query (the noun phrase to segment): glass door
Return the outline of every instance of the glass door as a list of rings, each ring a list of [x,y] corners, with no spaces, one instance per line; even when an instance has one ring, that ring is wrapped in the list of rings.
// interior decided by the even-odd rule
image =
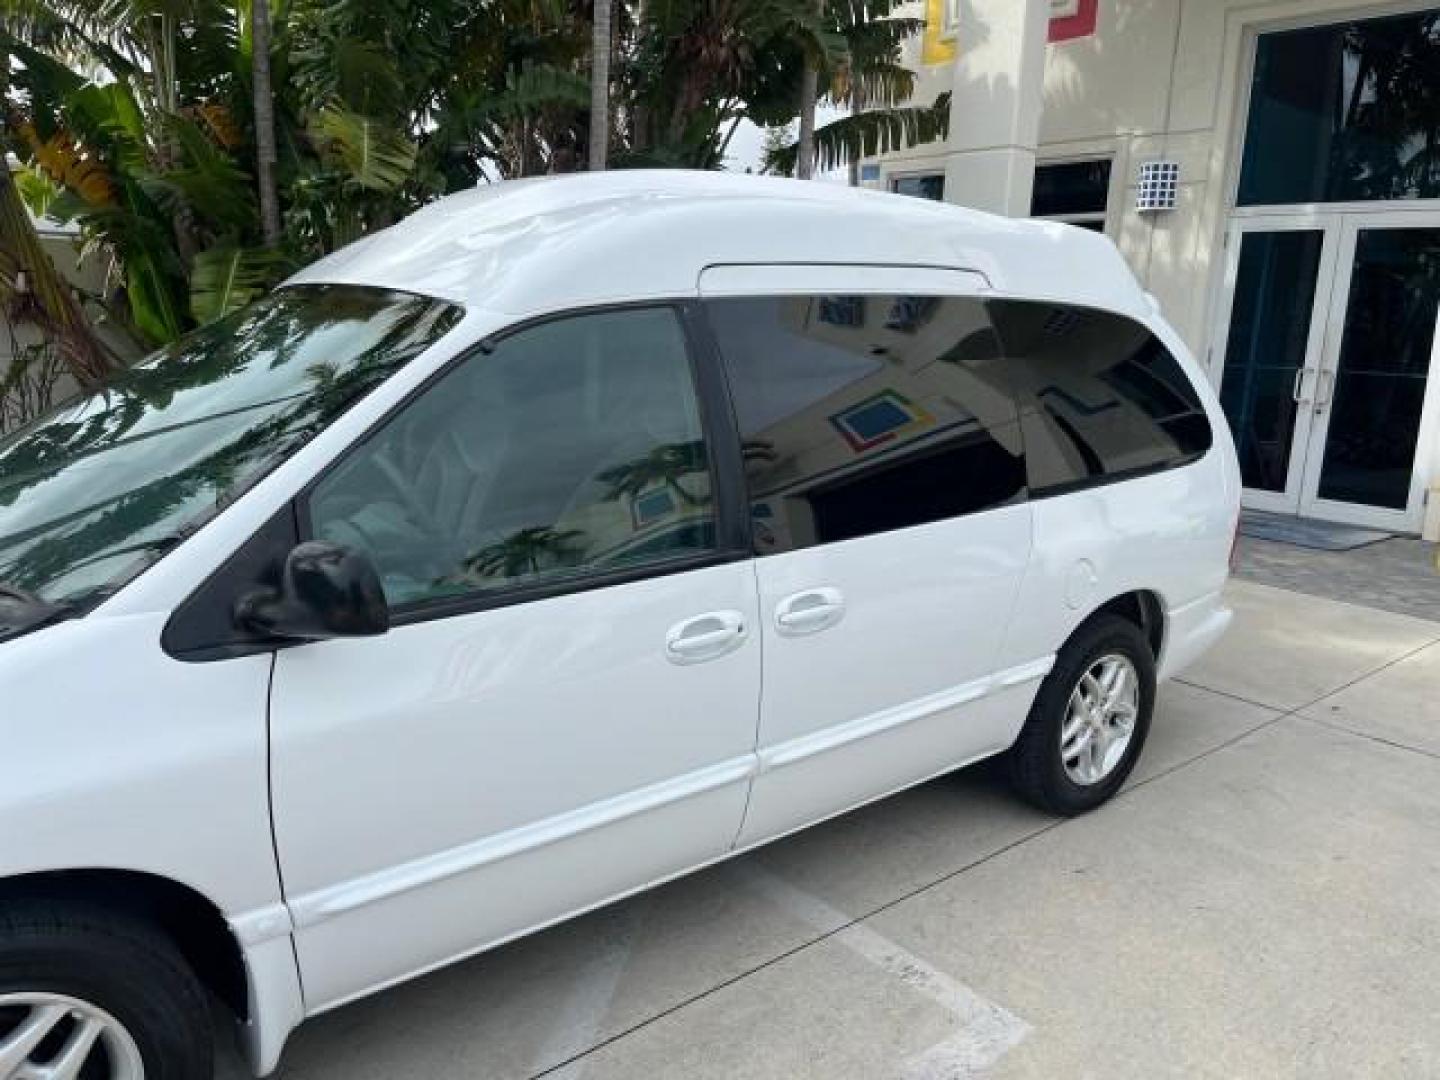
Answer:
[[[1216,361],[1221,400],[1237,444],[1247,505],[1271,511],[1299,513],[1308,448],[1314,417],[1314,398],[1321,381],[1319,366],[1326,329],[1326,303],[1332,284],[1339,240],[1338,219],[1332,215],[1288,215],[1281,217],[1250,217],[1235,221],[1227,241],[1226,300],[1214,340],[1223,343]]]
[[[1225,300],[1215,341],[1224,343],[1215,361],[1221,399],[1237,443],[1247,507],[1402,531],[1419,531],[1423,516],[1424,470],[1440,438],[1440,375],[1430,376],[1440,350],[1440,211],[1405,210],[1383,212],[1342,211],[1237,217],[1227,242]]]
[[[1330,294],[1328,326],[1316,384],[1310,396],[1311,430],[1307,437],[1301,511],[1308,516],[1407,531],[1419,530],[1423,515],[1424,469],[1436,439],[1436,379],[1430,373],[1437,356],[1437,320],[1440,316],[1440,213],[1345,214],[1339,233],[1337,270]]]

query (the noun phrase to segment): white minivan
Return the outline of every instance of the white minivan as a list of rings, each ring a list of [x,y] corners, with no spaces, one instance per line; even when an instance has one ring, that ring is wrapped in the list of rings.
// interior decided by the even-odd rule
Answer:
[[[1158,681],[1179,671],[1218,638],[1231,618],[1222,600],[1240,497],[1235,454],[1215,395],[1108,241],[1085,231],[823,184],[680,172],[627,172],[505,183],[451,197],[310,267],[273,293],[0,442],[0,1078],[192,1080],[212,1073],[211,997],[233,1010],[254,1072],[269,1073],[301,1019],[978,760],[1003,753],[1022,796],[1059,815],[1091,810],[1117,792],[1143,748]]]

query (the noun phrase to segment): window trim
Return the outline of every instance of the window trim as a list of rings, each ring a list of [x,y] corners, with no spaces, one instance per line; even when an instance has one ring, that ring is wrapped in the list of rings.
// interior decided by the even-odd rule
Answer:
[[[1116,472],[1040,487],[1027,487],[1031,501],[1054,498],[1145,478],[1150,476],[1181,469],[1198,464],[1210,456],[1214,448],[1213,438],[1211,446],[1201,453],[1184,456],[1168,462],[1134,467]]]
[[[724,392],[716,357],[708,351],[696,321],[697,302],[692,298],[658,298],[564,309],[523,319],[485,336],[453,356],[360,434],[302,487],[292,499],[301,543],[315,537],[309,502],[315,488],[406,409],[464,363],[478,355],[489,355],[501,341],[538,326],[584,316],[636,310],[669,310],[674,314],[684,342],[709,466],[715,512],[716,546],[713,550],[610,569],[584,571],[558,578],[513,584],[391,605],[391,629],[642,581],[753,558],[748,542],[737,544],[745,525],[739,442],[728,397],[716,401],[717,391]]]

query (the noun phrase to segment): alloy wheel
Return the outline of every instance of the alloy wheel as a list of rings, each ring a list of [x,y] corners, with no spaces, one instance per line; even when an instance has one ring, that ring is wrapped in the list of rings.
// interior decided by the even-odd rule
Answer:
[[[1104,656],[1093,663],[1080,678],[1070,696],[1060,738],[1060,753],[1066,774],[1076,785],[1087,786],[1099,783],[1112,774],[1123,759],[1132,739],[1139,714],[1140,682],[1135,666],[1129,658],[1118,653]]]
[[[60,994],[38,992],[0,993],[0,1080],[143,1080],[144,1065],[137,1043],[123,1025],[105,1010],[79,999]]]

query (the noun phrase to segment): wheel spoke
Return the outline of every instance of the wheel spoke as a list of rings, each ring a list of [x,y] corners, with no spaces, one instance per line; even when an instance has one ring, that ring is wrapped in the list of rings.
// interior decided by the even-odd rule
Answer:
[[[1061,739],[1062,747],[1070,746],[1073,742],[1087,727],[1087,717],[1084,711],[1072,708],[1062,732]]]
[[[1062,747],[1062,757],[1064,761],[1068,762],[1081,757],[1086,752],[1093,742],[1094,730],[1086,725],[1081,727],[1074,740]]]
[[[1106,774],[1106,760],[1112,739],[1107,729],[1103,726],[1096,731],[1096,735],[1091,744],[1091,775],[1093,780],[1098,780]]]
[[[61,1051],[54,1059],[43,1074],[47,1080],[77,1080],[96,1042],[104,1031],[104,1023],[92,1017],[82,1020],[72,1033]]]
[[[1130,689],[1130,672],[1126,666],[1116,663],[1114,667],[1114,673],[1108,681],[1105,702],[1106,708],[1112,710],[1127,700]]]
[[[59,1003],[34,1007],[29,1017],[0,1042],[0,1080],[9,1080],[18,1074],[35,1048],[46,1038],[59,1021],[65,1017],[69,1010]]]

